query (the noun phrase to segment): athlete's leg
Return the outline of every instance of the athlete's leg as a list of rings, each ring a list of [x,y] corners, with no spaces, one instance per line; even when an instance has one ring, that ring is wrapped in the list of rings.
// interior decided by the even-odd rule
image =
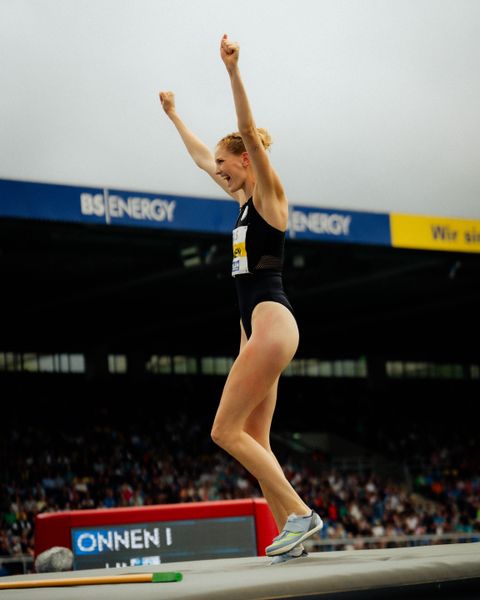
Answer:
[[[298,329],[292,313],[280,303],[267,301],[257,305],[252,316],[252,334],[234,363],[227,379],[212,429],[212,439],[234,457],[251,473],[270,490],[269,494],[275,496],[287,513],[308,514],[310,511],[287,480],[278,462],[271,453],[245,431],[245,425],[249,416],[264,400],[274,384],[295,353],[298,345]]]
[[[276,458],[270,448],[270,428],[276,403],[278,383],[279,379],[278,377],[262,402],[257,406],[247,418],[244,428],[244,430],[267,450],[271,452],[280,469],[284,473]],[[279,531],[283,529],[288,516],[286,509],[282,506],[265,481],[258,481],[261,491],[269,506],[273,515]],[[242,322],[240,319],[240,353],[248,341]]]
[[[283,475],[283,470],[277,459],[272,451],[270,444],[270,429],[277,398],[278,377],[265,398],[252,412],[248,417],[244,426],[244,430],[271,454]],[[288,514],[287,509],[283,506],[277,497],[270,488],[267,481],[263,480],[259,480],[259,484],[263,494],[272,512],[279,531],[281,532],[287,520]]]

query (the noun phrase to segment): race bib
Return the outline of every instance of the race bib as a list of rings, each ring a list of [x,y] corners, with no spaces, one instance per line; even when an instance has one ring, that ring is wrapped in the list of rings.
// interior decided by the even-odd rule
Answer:
[[[248,226],[239,226],[233,230],[233,250],[232,273],[232,277],[241,274],[249,273],[248,266],[248,259],[246,249],[246,237]]]

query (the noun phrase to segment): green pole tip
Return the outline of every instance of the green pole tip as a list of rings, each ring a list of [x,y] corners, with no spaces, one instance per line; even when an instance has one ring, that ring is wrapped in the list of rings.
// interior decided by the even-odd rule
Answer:
[[[152,574],[152,582],[155,583],[167,582],[180,581],[184,578],[181,572],[158,572]]]

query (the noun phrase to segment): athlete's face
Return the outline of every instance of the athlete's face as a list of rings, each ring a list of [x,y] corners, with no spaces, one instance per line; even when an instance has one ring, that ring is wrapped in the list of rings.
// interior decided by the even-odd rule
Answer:
[[[226,180],[230,192],[235,192],[241,189],[245,181],[246,175],[246,168],[248,165],[248,154],[245,152],[240,155],[233,154],[221,146],[217,146],[215,154],[216,169],[216,174]]]

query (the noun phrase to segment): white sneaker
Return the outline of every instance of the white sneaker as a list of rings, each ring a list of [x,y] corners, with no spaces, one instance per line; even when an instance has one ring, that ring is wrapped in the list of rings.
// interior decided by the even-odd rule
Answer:
[[[323,527],[323,523],[319,515],[312,510],[310,515],[303,516],[293,513],[287,517],[287,521],[282,531],[274,540],[272,544],[265,549],[267,556],[273,556],[283,554],[291,550]]]

